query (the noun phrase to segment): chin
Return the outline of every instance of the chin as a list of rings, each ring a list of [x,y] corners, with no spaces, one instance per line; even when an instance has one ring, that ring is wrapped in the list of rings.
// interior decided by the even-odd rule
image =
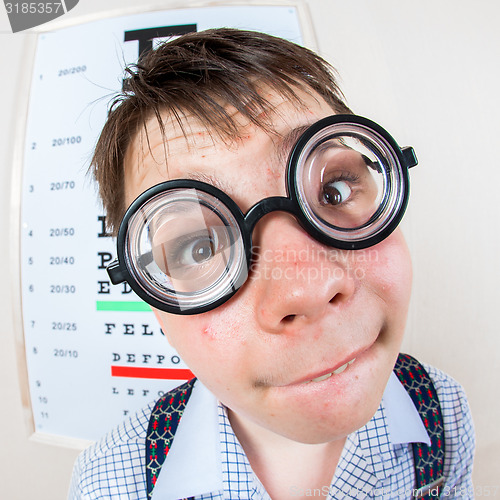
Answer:
[[[279,426],[274,421],[272,426],[266,426],[271,431],[293,441],[305,444],[321,444],[345,439],[350,434],[358,430],[368,423],[378,409],[381,399],[380,400],[371,402],[369,406],[350,414],[346,418],[346,412],[339,415],[325,415],[317,416],[311,415],[306,419],[287,419],[286,424]]]

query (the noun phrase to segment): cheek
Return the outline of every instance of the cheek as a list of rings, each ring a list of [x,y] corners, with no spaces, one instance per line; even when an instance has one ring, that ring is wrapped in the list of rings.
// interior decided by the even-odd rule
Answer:
[[[397,230],[393,234],[377,245],[369,249],[365,250],[364,262],[361,268],[365,274],[364,278],[367,285],[385,302],[395,311],[401,310],[405,315],[409,303],[412,283],[412,269],[411,260],[408,248],[401,232]]]
[[[210,388],[215,383],[220,384],[227,380],[229,376],[234,377],[237,373],[247,369],[248,358],[245,347],[247,342],[243,334],[244,330],[238,317],[231,313],[230,307],[222,306],[215,311],[193,316],[179,316],[158,312],[157,317],[170,344],[194,373]]]

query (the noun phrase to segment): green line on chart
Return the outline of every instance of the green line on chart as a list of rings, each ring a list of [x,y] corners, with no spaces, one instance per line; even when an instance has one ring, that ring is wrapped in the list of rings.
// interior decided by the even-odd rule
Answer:
[[[140,301],[96,301],[96,311],[122,311],[144,312],[152,311],[150,307],[147,303]]]

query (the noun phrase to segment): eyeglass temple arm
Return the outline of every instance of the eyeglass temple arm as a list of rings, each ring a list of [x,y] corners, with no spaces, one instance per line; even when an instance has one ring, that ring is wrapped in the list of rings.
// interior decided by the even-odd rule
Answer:
[[[418,164],[418,160],[415,153],[414,149],[411,147],[405,147],[401,148],[401,152],[402,152],[406,167],[409,168],[416,166]]]
[[[109,265],[106,269],[113,285],[119,284],[127,281],[127,277],[122,268],[118,259],[114,259]],[[139,264],[144,268],[153,262],[153,256],[152,252],[147,252],[138,259]]]
[[[106,269],[112,283],[114,285],[122,283],[126,280],[126,276],[122,269],[118,260],[112,261],[110,265]]]

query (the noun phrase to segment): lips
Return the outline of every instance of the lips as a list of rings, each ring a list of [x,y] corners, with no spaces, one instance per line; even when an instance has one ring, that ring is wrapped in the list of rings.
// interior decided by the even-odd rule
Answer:
[[[334,376],[340,375],[345,371],[356,361],[365,358],[365,354],[369,351],[373,344],[370,345],[357,350],[351,353],[349,357],[345,357],[341,365],[337,365],[321,371],[313,372],[308,375],[287,384],[285,384],[281,387],[290,386],[302,386],[322,382]]]
[[[306,384],[317,382],[320,382],[329,378],[333,375],[337,375],[345,371],[351,364],[355,362],[356,358],[354,358],[349,361],[338,368],[330,372],[307,381],[306,381],[302,383]]]

